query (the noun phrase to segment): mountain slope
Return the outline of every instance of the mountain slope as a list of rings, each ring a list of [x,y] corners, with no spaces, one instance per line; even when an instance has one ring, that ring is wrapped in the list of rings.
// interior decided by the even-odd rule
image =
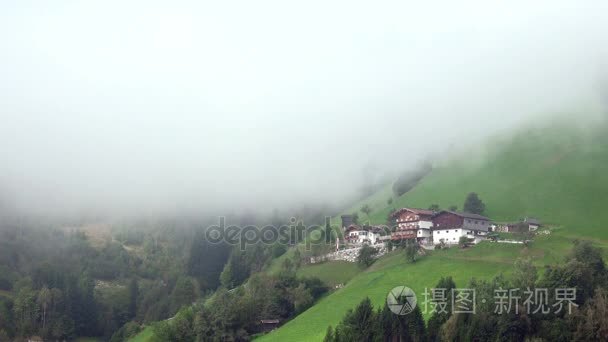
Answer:
[[[529,257],[539,266],[561,262],[569,249],[574,238],[590,238],[603,247],[608,247],[608,209],[608,129],[604,123],[592,129],[578,127],[567,122],[530,128],[510,137],[493,141],[486,147],[465,153],[455,153],[451,160],[439,164],[410,191],[399,197],[394,197],[390,184],[343,212],[352,213],[367,203],[373,210],[369,217],[359,211],[360,220],[383,225],[390,211],[402,207],[428,208],[433,203],[445,208],[456,204],[460,210],[468,192],[477,192],[486,205],[486,215],[496,221],[511,221],[527,216],[537,217],[552,227],[552,235],[537,237],[531,246],[484,243],[466,250],[454,249],[433,252],[414,264],[408,264],[401,252],[395,252],[381,259],[369,269],[353,276],[352,268],[342,278],[339,273],[342,266],[329,264],[302,267],[299,273],[313,275],[317,272],[331,280],[346,279],[347,283],[345,287],[332,293],[282,327],[260,338],[261,341],[321,341],[328,326],[337,324],[346,312],[368,295],[376,306],[382,304],[389,290],[396,286],[405,285],[413,288],[420,295],[425,288],[433,287],[442,276],[453,276],[458,286],[464,287],[471,277],[490,278],[500,273],[509,273],[517,257]],[[339,226],[339,215],[331,220],[334,226]],[[392,203],[388,204],[388,198],[393,198]]]
[[[328,326],[337,324],[346,312],[368,295],[376,305],[381,305],[390,289],[400,285],[410,286],[419,294],[427,287],[433,287],[441,276],[453,276],[458,286],[465,286],[471,277],[488,278],[502,272],[509,273],[517,257],[530,257],[539,266],[561,262],[571,246],[574,238],[591,238],[607,252],[608,242],[608,209],[608,131],[603,124],[591,129],[561,123],[540,128],[536,126],[507,139],[495,142],[483,152],[469,153],[437,166],[409,192],[394,199],[390,206],[386,201],[392,194],[385,188],[344,212],[349,214],[368,202],[374,211],[368,217],[373,224],[383,224],[392,209],[408,206],[426,208],[434,203],[446,208],[456,204],[460,209],[468,192],[477,192],[486,204],[486,215],[496,221],[511,221],[527,216],[533,216],[552,226],[552,235],[537,237],[530,247],[485,243],[466,250],[435,251],[415,264],[408,264],[400,253],[394,253],[382,259],[371,268],[352,278],[345,288],[336,291],[279,329],[261,338],[260,341],[321,341]],[[368,220],[366,215],[359,211],[359,217]],[[339,216],[332,223],[339,226]]]
[[[435,251],[412,264],[407,262],[403,251],[396,251],[381,259],[372,266],[349,281],[345,287],[334,292],[300,315],[280,328],[260,338],[259,341],[322,341],[328,326],[335,327],[349,309],[354,308],[364,297],[369,297],[376,307],[383,305],[387,295],[392,288],[403,285],[412,288],[417,295],[419,303],[423,302],[425,288],[433,288],[442,276],[452,276],[458,287],[465,287],[471,278],[488,279],[502,273],[508,276],[512,269],[514,261],[519,257],[531,258],[536,265],[552,264],[562,260],[564,254],[571,245],[570,240],[556,233],[551,236],[542,237],[529,248],[522,245],[499,244],[487,242],[466,250],[455,248],[447,250]]]
[[[477,192],[486,205],[486,215],[496,221],[511,221],[527,216],[537,217],[547,223],[563,226],[568,229],[567,235],[608,239],[608,230],[604,223],[608,221],[608,140],[606,125],[591,129],[577,128],[561,125],[545,128],[535,128],[524,131],[510,139],[497,142],[483,153],[471,152],[453,161],[438,166],[409,192],[395,199],[392,204],[377,208],[370,215],[371,223],[384,224],[391,209],[410,206],[426,208],[434,203],[445,209],[454,204],[461,209],[466,195],[470,192]]]

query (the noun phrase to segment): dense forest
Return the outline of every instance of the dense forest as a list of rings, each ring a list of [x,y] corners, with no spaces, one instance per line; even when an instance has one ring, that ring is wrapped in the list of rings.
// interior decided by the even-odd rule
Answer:
[[[155,323],[156,336],[173,336],[180,333],[165,322],[170,317],[172,323],[185,321],[210,335],[243,339],[258,332],[257,321],[264,318],[286,320],[309,306],[328,289],[317,279],[296,279],[295,272],[303,257],[297,254],[283,262],[278,275],[272,276],[261,273],[276,258],[284,254],[289,246],[254,244],[244,249],[222,243],[211,243],[204,237],[204,228],[210,223],[193,220],[169,220],[150,222],[118,223],[88,230],[61,224],[50,225],[45,221],[10,218],[0,222],[0,341],[24,339],[33,336],[56,340],[71,339],[84,336],[92,336],[114,341],[121,341],[139,332],[143,326]],[[252,217],[235,218],[235,223],[246,224]],[[275,225],[283,222],[274,216]],[[252,310],[236,309],[246,305]],[[239,286],[248,281],[248,287]]]
[[[56,339],[69,339],[78,336],[103,336],[108,339],[123,325],[132,320],[142,322],[154,321],[169,318],[184,304],[189,304],[201,294],[218,286],[222,268],[229,255],[229,249],[224,246],[208,246],[192,243],[195,233],[186,229],[159,229],[150,233],[119,231],[105,241],[92,243],[91,238],[81,231],[55,228],[38,228],[25,225],[2,226],[0,233],[0,264],[3,268],[0,272],[0,288],[4,294],[0,299],[0,334],[13,337],[24,337],[34,335]],[[207,258],[198,262],[196,267],[188,268],[188,261],[194,257],[199,249],[207,250]]]

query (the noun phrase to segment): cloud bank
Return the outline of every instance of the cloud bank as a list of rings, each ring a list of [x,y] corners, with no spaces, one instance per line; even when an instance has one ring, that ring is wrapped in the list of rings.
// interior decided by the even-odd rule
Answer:
[[[162,212],[216,210],[239,207],[267,209],[318,200],[335,203],[354,197],[362,182],[392,174],[439,153],[449,145],[470,143],[516,127],[536,116],[562,111],[596,101],[598,83],[607,64],[608,8],[606,1],[570,1],[444,1],[377,1],[309,1],[296,4],[284,1],[162,2],[147,1],[21,2],[0,5],[0,189],[4,203],[37,211]]]

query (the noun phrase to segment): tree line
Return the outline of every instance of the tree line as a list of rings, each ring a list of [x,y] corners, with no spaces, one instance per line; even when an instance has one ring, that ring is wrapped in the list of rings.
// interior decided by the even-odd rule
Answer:
[[[531,261],[525,259],[516,261],[513,274],[510,278],[500,275],[488,280],[471,279],[465,288],[474,290],[476,294],[476,312],[454,313],[450,311],[435,310],[426,323],[421,312],[419,300],[415,309],[407,315],[395,315],[387,304],[376,310],[367,297],[354,310],[350,310],[335,328],[328,327],[325,342],[360,341],[567,341],[608,341],[608,293],[608,273],[600,250],[589,243],[575,241],[572,251],[563,263],[546,267],[543,278],[539,278],[538,271]],[[497,304],[491,299],[504,290],[515,288],[533,292],[537,288],[548,292],[547,305],[555,310],[539,311],[531,310],[523,299],[515,302],[509,311],[497,311]],[[435,288],[447,290],[445,301],[450,303],[459,290],[450,276],[440,279]],[[554,309],[560,301],[557,295],[562,288],[576,289],[576,294],[568,308]]]
[[[284,262],[281,271],[276,275],[271,275],[264,273],[257,273],[251,276],[244,286],[239,286],[233,289],[221,288],[205,301],[199,302],[195,305],[182,308],[175,317],[170,320],[155,323],[153,329],[155,338],[159,341],[249,341],[252,337],[261,332],[260,320],[276,319],[282,323],[307,309],[329,289],[317,278],[297,278],[295,274],[297,267],[293,262]]]
[[[245,250],[222,243],[214,244],[205,239],[202,229],[212,223],[194,220],[180,219],[134,222],[130,224],[117,223],[112,225],[109,236],[93,238],[80,230],[64,228],[59,224],[24,219],[0,221],[0,341],[25,339],[31,336],[54,340],[69,340],[84,336],[101,337],[106,340],[121,341],[138,333],[143,326],[171,318],[186,307],[213,297],[239,302],[231,290],[237,288],[268,267],[272,261],[286,253],[288,246],[279,244],[265,245],[260,243],[248,246]],[[293,298],[280,306],[283,310],[271,316],[287,320],[317,297],[322,286],[317,280],[298,280],[277,287],[277,299],[286,293]],[[297,251],[285,259],[282,271],[294,273],[303,258]],[[240,331],[254,334],[249,319]],[[241,225],[249,224],[248,217],[234,221]],[[290,234],[294,242],[301,240],[295,231]],[[280,225],[279,219],[275,217],[273,224]],[[218,328],[213,331],[224,331]]]

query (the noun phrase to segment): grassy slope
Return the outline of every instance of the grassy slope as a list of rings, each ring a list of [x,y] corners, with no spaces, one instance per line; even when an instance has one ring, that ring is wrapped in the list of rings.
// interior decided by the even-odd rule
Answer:
[[[142,332],[141,332],[134,337],[129,340],[131,342],[144,342],[150,341],[154,340],[152,339],[154,334],[151,326],[146,326]]]
[[[420,300],[425,288],[432,288],[442,276],[452,276],[459,287],[465,287],[472,277],[486,279],[502,273],[508,276],[512,269],[514,261],[520,257],[531,258],[537,266],[561,262],[572,244],[572,239],[562,235],[563,230],[558,230],[549,236],[538,237],[528,248],[522,245],[501,244],[486,242],[472,248],[464,250],[456,248],[440,251],[434,251],[413,264],[407,263],[402,252],[394,252],[380,260],[369,269],[352,278],[343,289],[338,290],[320,300],[317,304],[277,330],[261,337],[259,341],[321,341],[329,324],[335,327],[347,310],[355,307],[367,295],[377,307],[383,304],[387,294],[394,286],[405,285],[411,287],[418,295]],[[600,243],[606,253],[608,244]]]
[[[345,284],[359,273],[361,271],[356,264],[344,261],[337,261],[333,262],[327,262],[320,264],[307,265],[300,268],[297,273],[297,276],[302,277],[316,277],[325,283],[333,287],[334,286],[340,284]]]
[[[486,204],[486,215],[497,221],[516,220],[524,216],[535,216],[546,222],[568,228],[564,235],[581,236],[600,239],[608,239],[608,231],[604,224],[608,219],[606,207],[608,196],[608,136],[599,128],[595,133],[560,127],[549,129],[533,129],[522,133],[511,140],[498,143],[481,162],[474,152],[465,162],[459,161],[448,163],[437,167],[412,190],[394,201],[393,205],[375,210],[371,215],[371,221],[378,224],[386,222],[387,215],[391,209],[409,206],[425,208],[438,203],[443,209],[456,204],[461,210],[466,194],[472,191],[477,192]]]
[[[380,306],[390,288],[403,284],[410,286],[417,292],[426,287],[432,287],[442,275],[453,275],[458,286],[464,286],[471,277],[489,278],[501,272],[509,273],[515,259],[520,256],[530,256],[538,266],[561,262],[570,247],[573,238],[590,238],[603,247],[608,247],[608,230],[604,223],[608,221],[608,151],[608,136],[604,126],[592,131],[563,126],[541,129],[533,128],[508,140],[498,142],[480,158],[473,152],[465,163],[461,159],[437,167],[413,189],[404,195],[395,199],[390,207],[385,202],[392,195],[388,186],[369,198],[361,201],[345,212],[349,214],[368,202],[374,210],[370,216],[370,221],[375,224],[384,224],[391,209],[409,206],[425,208],[432,204],[438,204],[443,208],[456,204],[460,209],[467,192],[476,191],[487,205],[486,215],[497,221],[516,220],[524,216],[535,216],[547,223],[560,227],[549,236],[538,237],[531,247],[485,243],[465,251],[454,249],[438,252],[413,265],[404,263],[402,256],[394,255],[384,258],[370,269],[353,278],[346,287],[324,298],[317,304],[276,331],[263,337],[262,341],[298,340],[302,341],[321,340],[328,325],[336,325],[348,309],[352,308],[367,295]],[[332,223],[337,226],[340,220],[337,216]]]
[[[387,209],[387,202],[389,198],[395,198],[392,189],[392,184],[387,184],[378,191],[368,197],[357,202],[332,219],[332,225],[339,226],[341,223],[340,216],[344,214],[350,214],[357,213],[359,217],[360,222],[364,222],[371,221],[375,223],[386,223],[384,218],[382,222],[378,222],[377,217],[373,214]],[[372,210],[369,218],[362,212],[360,210],[365,204],[369,205]]]
[[[475,255],[462,259],[456,259],[455,254],[469,255],[457,249],[452,250],[436,252],[432,257],[426,257],[413,264],[406,263],[404,255],[400,252],[394,253],[380,260],[369,269],[354,278],[343,288],[322,299],[314,306],[279,329],[261,338],[262,341],[318,341],[322,340],[328,325],[336,325],[347,310],[352,308],[366,296],[370,297],[375,305],[382,305],[388,292],[394,287],[401,285],[407,285],[419,294],[423,293],[425,287],[429,288],[436,284],[442,275],[453,275],[457,284],[463,285],[472,277],[489,277],[497,274],[506,267],[497,267],[503,262],[508,263],[507,258],[498,262],[484,260]],[[505,246],[508,254],[517,253],[515,246]]]

